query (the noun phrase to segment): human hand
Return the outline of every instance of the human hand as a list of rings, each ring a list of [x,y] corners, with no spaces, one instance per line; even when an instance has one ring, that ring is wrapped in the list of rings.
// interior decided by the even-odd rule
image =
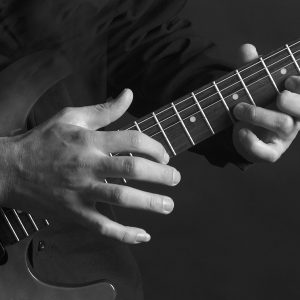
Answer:
[[[95,130],[105,126],[119,118],[128,108],[132,100],[132,91],[124,90],[122,94],[116,99],[103,104],[93,106],[77,108],[67,108],[60,112],[48,121],[22,135],[12,137],[11,145],[14,155],[14,164],[10,174],[11,181],[6,206],[36,213],[49,219],[58,219],[81,223],[102,235],[119,240],[126,243],[135,243],[146,242],[150,240],[150,235],[140,228],[124,226],[111,220],[96,210],[95,206],[97,202],[102,202],[127,207],[148,210],[168,215],[173,210],[174,202],[168,197],[146,192],[126,186],[104,183],[105,178],[122,178],[139,180],[173,186],[179,183],[180,175],[178,171],[167,165],[169,157],[166,151],[160,143],[137,131],[104,132]],[[110,157],[109,153],[131,153],[150,158],[122,156]]]
[[[268,109],[254,106],[245,103],[241,103],[236,106],[233,111],[234,115],[239,122],[235,123],[233,134],[233,142],[237,151],[250,162],[276,162],[289,147],[296,137],[300,127],[300,76],[292,76],[286,80],[285,85],[286,90],[278,95],[274,107]],[[257,51],[253,45],[246,44],[241,47],[241,60],[244,64],[252,61],[258,57]]]

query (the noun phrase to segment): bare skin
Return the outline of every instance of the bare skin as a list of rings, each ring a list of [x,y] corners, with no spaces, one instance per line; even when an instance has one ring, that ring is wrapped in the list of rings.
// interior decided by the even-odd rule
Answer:
[[[3,156],[0,199],[2,205],[36,213],[51,219],[56,218],[80,223],[102,235],[132,244],[150,241],[150,235],[140,228],[124,226],[109,219],[95,209],[95,203],[100,202],[167,214],[171,213],[174,207],[174,201],[167,196],[149,193],[126,186],[103,183],[106,177],[134,179],[171,186],[177,185],[180,181],[180,173],[172,167],[168,166],[169,158],[163,146],[154,140],[136,131],[118,132],[100,132],[95,130],[108,125],[123,115],[131,103],[133,96],[131,91],[126,89],[117,98],[104,104],[87,107],[65,109],[43,124],[24,134],[0,140]],[[239,121],[234,128],[233,140],[237,151],[248,160],[254,162],[276,162],[287,149],[299,132],[300,104],[300,77],[290,77],[286,83],[287,90],[278,96],[276,109],[266,109],[245,104],[238,104],[233,112]],[[258,57],[253,45],[244,45],[241,50],[241,62],[246,63]],[[139,154],[150,159],[138,157],[110,157],[108,153],[119,153],[119,152]]]

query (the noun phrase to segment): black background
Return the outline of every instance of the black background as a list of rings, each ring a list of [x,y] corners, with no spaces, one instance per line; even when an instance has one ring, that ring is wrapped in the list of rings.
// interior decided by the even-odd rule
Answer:
[[[299,200],[300,178],[299,138],[279,162],[273,165],[263,164],[253,166],[245,173],[231,165],[223,169],[211,166],[204,158],[191,153],[186,153],[173,160],[172,164],[180,170],[183,178],[181,184],[175,188],[150,187],[153,191],[167,194],[173,197],[175,204],[175,212],[169,216],[160,216],[138,211],[120,210],[119,215],[123,223],[142,227],[152,234],[152,240],[149,244],[131,247],[141,268],[144,282],[146,300],[175,299],[299,299],[300,295],[300,204]],[[185,13],[191,16],[198,25],[202,34],[217,43],[220,56],[233,63],[238,45],[244,42],[254,43],[262,55],[288,42],[300,38],[299,2],[294,0],[277,1],[257,0],[248,1],[234,0],[229,1],[217,0],[190,0]]]

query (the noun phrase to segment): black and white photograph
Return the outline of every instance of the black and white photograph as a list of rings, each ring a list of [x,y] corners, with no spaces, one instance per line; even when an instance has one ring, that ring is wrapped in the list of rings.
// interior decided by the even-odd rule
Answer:
[[[0,300],[300,300],[300,139],[300,2],[292,0],[37,0],[0,0]]]

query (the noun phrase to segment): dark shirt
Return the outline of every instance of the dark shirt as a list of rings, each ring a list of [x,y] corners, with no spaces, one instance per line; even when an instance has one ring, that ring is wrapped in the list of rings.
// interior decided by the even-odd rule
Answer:
[[[136,116],[142,116],[211,81],[230,69],[211,57],[210,53],[215,47],[213,43],[204,39],[201,35],[201,29],[194,26],[189,18],[183,14],[186,1],[181,0],[20,0],[1,1],[0,56],[0,65],[1,69],[25,56],[46,49],[63,58],[72,69],[71,75],[52,87],[39,101],[32,111],[29,121],[31,127],[44,121],[66,106],[85,106],[105,101],[109,95],[115,95],[124,88],[131,88],[136,97],[129,111]],[[117,286],[118,290],[129,295],[126,299],[142,299],[142,293],[138,270],[124,246],[115,246],[110,240],[104,248],[101,240],[89,237],[89,233],[78,229],[75,234],[73,229],[64,233],[71,239],[63,244],[56,244],[56,235],[60,236],[61,231],[54,228],[50,235],[43,238],[48,246],[44,252],[33,252],[34,271],[43,280],[43,270],[59,268],[72,269],[77,266],[72,272],[72,278],[62,278],[58,276],[49,280],[70,284],[95,281],[99,280],[99,270],[105,274],[122,277],[125,281]],[[232,144],[231,132],[227,131],[197,146],[192,150],[204,155],[214,164],[221,166],[231,162],[242,166],[244,161],[235,151]],[[88,273],[75,271],[84,269],[86,265],[85,257],[91,257],[91,250],[95,254],[92,261],[88,266]],[[108,264],[99,253],[108,252],[115,264]],[[72,243],[74,234],[82,239],[82,243]],[[136,292],[129,292],[131,286],[136,287]],[[38,240],[35,240],[33,249],[37,249]],[[59,260],[61,253],[70,253]],[[71,259],[75,252],[76,262]]]
[[[63,56],[72,67],[72,74],[53,88],[41,99],[31,115],[31,124],[35,125],[45,120],[65,106],[82,106],[104,101],[108,96],[116,94],[127,87],[134,91],[135,99],[129,111],[136,116],[142,116],[215,79],[230,69],[209,55],[216,45],[201,36],[201,29],[195,27],[189,18],[184,15],[185,0],[160,1],[156,0],[107,1],[103,0],[50,0],[46,1],[32,0],[26,1],[10,0],[1,5],[2,25],[0,36],[0,49],[2,56],[0,63],[4,67],[19,58],[37,51],[48,49]],[[192,151],[205,155],[211,163],[222,166],[230,161],[242,167],[245,162],[236,152],[232,144],[231,129],[193,148]]]

